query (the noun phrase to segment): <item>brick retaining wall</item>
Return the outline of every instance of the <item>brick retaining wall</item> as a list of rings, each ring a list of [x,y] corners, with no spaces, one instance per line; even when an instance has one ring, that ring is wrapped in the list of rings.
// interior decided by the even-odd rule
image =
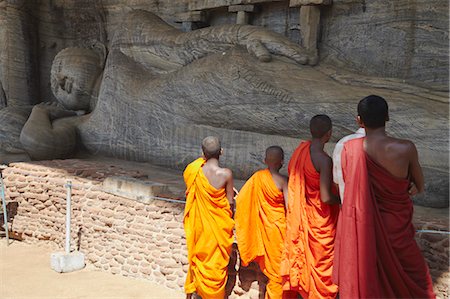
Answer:
[[[49,242],[62,249],[64,245],[65,223],[66,181],[71,180],[73,185],[72,194],[72,205],[71,246],[80,250],[86,254],[86,262],[103,271],[133,277],[147,279],[172,289],[183,290],[184,283],[188,266],[185,237],[182,222],[183,218],[184,204],[153,200],[146,203],[102,192],[102,181],[109,176],[125,176],[144,179],[145,175],[137,170],[132,170],[103,162],[76,160],[60,160],[30,163],[13,163],[3,173],[8,201],[17,203],[17,210],[12,213],[11,229],[27,243]],[[448,264],[449,252],[447,235],[418,234],[418,242],[422,247],[431,269],[436,291],[441,298],[448,298],[450,278]],[[230,267],[228,289],[232,293],[230,298],[244,297],[249,298],[258,298],[265,287],[265,278],[255,265],[245,268],[239,268],[237,254],[235,247]]]

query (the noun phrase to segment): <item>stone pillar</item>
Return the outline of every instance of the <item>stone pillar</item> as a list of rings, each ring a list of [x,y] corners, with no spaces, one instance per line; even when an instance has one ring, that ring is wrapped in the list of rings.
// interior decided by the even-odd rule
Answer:
[[[303,42],[303,46],[308,50],[312,52],[317,51],[317,43],[320,20],[320,11],[319,7],[315,6],[300,6],[300,30],[302,37]]]
[[[196,29],[200,27],[200,24],[205,22],[205,15],[203,11],[191,11],[187,12],[179,13],[175,22],[183,24],[181,26],[182,31],[185,32],[191,31]]]
[[[237,13],[236,20],[236,24],[244,25],[249,24],[249,20],[250,14],[252,11],[253,13],[255,8],[254,5],[233,5],[228,7],[228,11],[231,12],[235,12]]]
[[[320,28],[320,5],[329,5],[333,2],[330,0],[290,0],[290,7],[300,7],[300,30],[304,49],[305,48],[311,55],[311,60],[310,64],[316,64],[318,61],[318,36]]]

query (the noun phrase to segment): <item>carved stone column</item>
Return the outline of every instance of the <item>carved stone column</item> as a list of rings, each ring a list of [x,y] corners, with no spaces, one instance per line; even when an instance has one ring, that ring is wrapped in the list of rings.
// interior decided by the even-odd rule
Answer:
[[[309,51],[316,61],[313,64],[317,63],[318,57],[318,48],[317,46],[319,30],[320,30],[320,5],[331,5],[332,0],[290,0],[290,7],[300,7],[300,30],[303,43],[303,46]]]
[[[231,12],[235,12],[237,13],[236,20],[236,24],[240,24],[242,25],[249,24],[249,17],[251,12],[254,12],[255,7],[253,6],[255,5],[233,5],[228,7],[228,11]]]

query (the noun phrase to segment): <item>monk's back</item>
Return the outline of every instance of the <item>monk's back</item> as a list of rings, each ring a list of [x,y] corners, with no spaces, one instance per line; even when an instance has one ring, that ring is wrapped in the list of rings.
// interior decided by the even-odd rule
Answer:
[[[207,178],[210,185],[217,189],[221,189],[225,187],[228,179],[231,174],[229,170],[225,168],[221,168],[213,165],[208,164],[208,162],[206,162],[202,169],[205,176]]]
[[[364,149],[371,159],[384,168],[395,177],[402,178],[408,178],[409,165],[412,147],[412,143],[410,141],[384,136],[368,136],[364,142]]]

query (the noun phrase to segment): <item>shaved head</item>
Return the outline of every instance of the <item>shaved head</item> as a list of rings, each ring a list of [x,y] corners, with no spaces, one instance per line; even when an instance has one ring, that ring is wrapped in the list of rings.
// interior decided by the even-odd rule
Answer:
[[[204,155],[207,160],[211,158],[215,158],[218,159],[221,153],[221,145],[220,141],[217,137],[213,136],[209,136],[205,138],[204,138],[202,142],[202,150]]]
[[[326,115],[320,114],[322,115],[315,115],[310,121],[310,131],[313,138],[321,138],[326,135],[326,133],[332,129],[332,123],[330,118]]]
[[[266,149],[265,162],[268,166],[281,166],[284,159],[284,153],[283,149],[279,146],[271,146]]]
[[[371,95],[366,97],[360,101],[357,108],[358,110],[358,114],[365,126],[365,127],[375,129],[375,128],[384,127],[387,120],[389,119],[388,114],[388,105],[385,99],[379,96]]]

